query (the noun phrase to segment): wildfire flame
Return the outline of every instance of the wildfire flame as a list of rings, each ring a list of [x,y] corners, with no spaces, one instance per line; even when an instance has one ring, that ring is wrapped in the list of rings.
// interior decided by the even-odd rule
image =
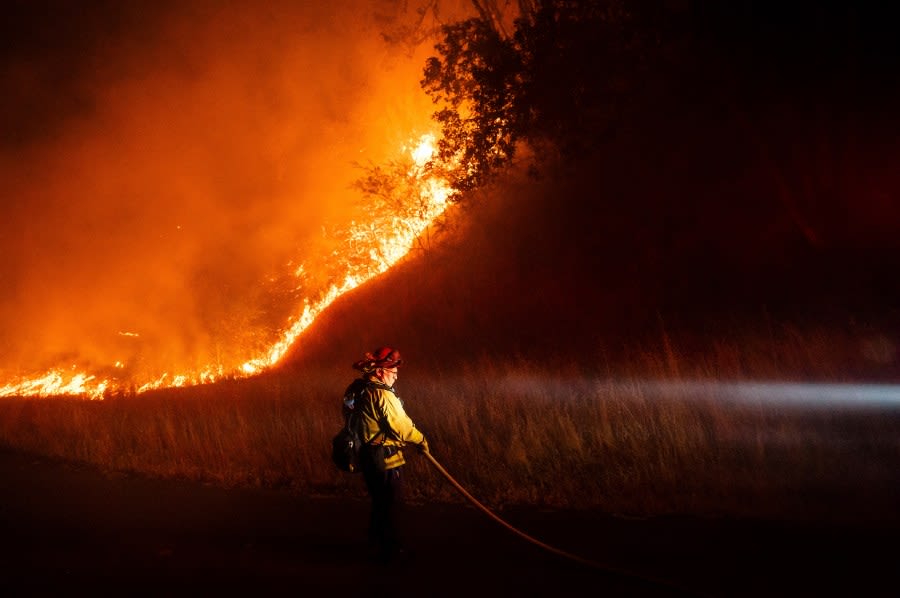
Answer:
[[[389,269],[412,250],[418,238],[449,207],[449,201],[455,192],[444,179],[434,174],[426,167],[436,159],[435,138],[433,134],[424,134],[402,150],[413,162],[405,175],[414,182],[413,192],[404,201],[415,208],[391,214],[389,219],[352,224],[346,239],[356,247],[353,263],[344,264],[344,273],[339,282],[332,284],[314,299],[306,298],[298,316],[291,321],[272,345],[261,354],[247,360],[235,371],[223,371],[222,366],[212,365],[191,373],[165,373],[132,389],[137,393],[164,387],[179,387],[211,383],[226,377],[246,377],[257,374],[278,363],[302,333],[337,298]],[[0,387],[0,396],[42,396],[73,395],[96,399],[104,398],[106,393],[119,387],[120,383],[112,379],[78,370],[76,366],[55,368],[33,378],[21,377]],[[302,277],[306,267],[302,265],[296,269],[296,277]],[[119,332],[121,336],[137,337],[133,332]],[[113,366],[122,370],[123,363],[118,360]]]

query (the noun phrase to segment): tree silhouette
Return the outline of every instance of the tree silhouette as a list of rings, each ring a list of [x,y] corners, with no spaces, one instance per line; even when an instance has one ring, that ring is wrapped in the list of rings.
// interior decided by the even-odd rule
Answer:
[[[489,172],[512,158],[517,140],[523,127],[522,104],[516,101],[520,94],[524,71],[520,54],[512,40],[503,38],[490,22],[482,18],[475,18],[444,27],[444,40],[435,47],[444,59],[431,58],[427,61],[422,85],[435,101],[444,103],[445,107],[434,114],[435,118],[443,127],[438,149],[444,163],[458,163],[460,167],[451,173],[450,183],[457,189],[468,190],[480,186]]]
[[[435,47],[438,55],[427,60],[421,85],[439,107],[433,116],[441,125],[443,138],[438,145],[443,162],[457,164],[450,183],[463,192],[483,185],[496,170],[513,160],[519,143],[552,148],[567,157],[590,150],[614,124],[624,97],[640,75],[644,41],[634,26],[634,15],[625,10],[622,0],[537,0],[520,3],[512,34],[508,34],[491,2],[475,2],[480,16],[442,27],[443,39]]]

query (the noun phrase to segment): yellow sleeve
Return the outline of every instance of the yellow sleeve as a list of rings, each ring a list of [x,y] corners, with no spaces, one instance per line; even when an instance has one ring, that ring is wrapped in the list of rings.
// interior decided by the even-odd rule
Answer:
[[[425,441],[423,433],[416,428],[414,423],[405,411],[399,398],[388,390],[380,390],[379,392],[385,418],[388,429],[387,433],[390,438],[404,443],[419,444]]]

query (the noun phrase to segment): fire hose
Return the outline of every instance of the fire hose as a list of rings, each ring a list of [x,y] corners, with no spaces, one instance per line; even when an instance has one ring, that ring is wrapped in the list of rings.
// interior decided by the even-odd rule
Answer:
[[[456,481],[444,467],[427,450],[422,453],[449,482],[471,503],[500,525],[529,542],[538,546],[548,551],[590,567],[604,569],[606,569],[597,563],[547,544],[527,534],[516,528],[501,518],[479,501],[464,488],[460,483]]]
[[[613,569],[596,562],[558,548],[541,541],[518,529],[504,520],[479,501],[470,493],[431,455],[427,449],[421,452],[451,485],[471,503],[493,520],[505,528],[527,541],[554,554],[589,567],[609,572],[622,574],[660,585],[697,595],[695,591],[689,591],[670,582],[664,580],[654,579],[644,575]]]

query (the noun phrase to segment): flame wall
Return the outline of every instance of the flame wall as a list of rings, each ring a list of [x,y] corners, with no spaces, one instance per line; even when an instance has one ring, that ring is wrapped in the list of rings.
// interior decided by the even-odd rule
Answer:
[[[95,8],[23,6],[8,25],[2,69],[4,134],[0,151],[2,194],[0,289],[0,369],[7,377],[64,365],[155,376],[165,371],[236,365],[270,341],[303,299],[287,275],[299,263],[316,266],[323,226],[341,219],[357,196],[350,186],[359,173],[351,164],[381,161],[397,150],[405,139],[430,127],[431,103],[417,85],[431,43],[410,46],[398,34],[419,21],[415,8],[403,2],[360,0],[336,3],[258,2],[127,3],[91,4]]]

